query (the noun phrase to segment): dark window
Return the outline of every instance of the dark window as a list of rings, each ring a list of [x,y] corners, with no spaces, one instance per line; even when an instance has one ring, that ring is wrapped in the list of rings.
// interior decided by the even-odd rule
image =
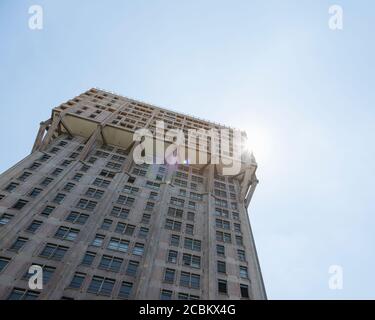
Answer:
[[[168,283],[174,283],[175,277],[175,273],[177,272],[173,269],[171,269],[167,268],[165,271],[164,277],[164,281]]]
[[[135,277],[136,275],[139,264],[139,262],[138,261],[134,261],[130,260],[128,264],[128,266],[126,272],[127,275]]]
[[[61,261],[69,248],[67,247],[54,244],[48,243],[40,254],[40,256],[45,258],[54,260],[59,261]]]
[[[21,210],[28,202],[28,201],[21,199],[19,200],[14,204],[12,208],[14,209]]]
[[[115,282],[115,280],[96,276],[93,276],[92,280],[90,284],[87,292],[99,295],[110,296],[112,292]]]
[[[6,191],[11,192],[16,189],[19,185],[18,183],[12,182],[5,188]]]
[[[55,234],[55,237],[63,240],[74,241],[77,237],[79,233],[79,231],[80,230],[63,226],[59,227]]]
[[[240,290],[242,299],[243,298],[249,298],[249,294],[248,285],[242,284],[240,284]]]
[[[35,220],[34,219],[28,227],[27,227],[26,231],[33,233],[41,226],[43,222],[41,221]]]
[[[6,213],[4,213],[0,218],[0,227],[9,223],[10,221],[14,216]]]
[[[123,261],[123,259],[121,258],[105,255],[103,255],[98,267],[105,270],[115,272],[119,272],[121,266]]]
[[[128,299],[131,293],[133,287],[133,283],[123,281],[120,288],[118,296],[118,298],[124,299]]]
[[[228,281],[219,279],[218,282],[218,290],[220,294],[227,294],[227,282]]]
[[[43,190],[39,188],[34,188],[29,194],[29,196],[34,198],[38,196]]]
[[[93,261],[94,261],[96,254],[97,253],[93,252],[87,251],[84,256],[81,263],[82,265],[91,266]]]
[[[25,245],[28,240],[28,238],[18,237],[14,243],[12,245],[9,250],[17,252]]]
[[[171,300],[172,298],[173,291],[172,293],[172,291],[163,289],[162,291],[161,289],[160,300]]]
[[[55,208],[56,207],[50,206],[46,206],[40,214],[44,216],[48,216],[47,217],[52,213]]]
[[[217,261],[217,272],[220,273],[226,273],[226,263],[223,261]]]
[[[40,294],[41,293],[30,290],[14,288],[8,297],[7,300],[36,300]]]
[[[89,216],[90,215],[77,212],[70,212],[68,216],[67,216],[65,220],[72,223],[76,224],[80,224],[81,225],[85,224],[85,223],[89,217]]]
[[[0,273],[4,270],[11,260],[10,258],[2,257],[0,257]]]
[[[45,187],[49,185],[54,179],[52,178],[46,177],[48,178],[43,179],[41,183],[40,184],[41,186],[45,186]]]
[[[55,197],[53,201],[54,203],[61,204],[64,200],[66,196],[65,194],[59,193],[55,196]]]

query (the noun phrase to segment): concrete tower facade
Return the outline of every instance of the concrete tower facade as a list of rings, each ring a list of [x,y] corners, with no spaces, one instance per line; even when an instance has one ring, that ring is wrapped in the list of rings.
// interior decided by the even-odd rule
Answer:
[[[198,165],[135,164],[133,157],[134,148],[133,134],[137,129],[147,128],[154,133],[157,121],[164,121],[168,129],[219,129],[223,126],[133,100],[100,89],[92,89],[53,109],[50,119],[41,123],[31,154],[0,176],[0,299],[266,299],[266,295],[247,210],[257,183],[255,172],[258,165],[252,157],[242,163],[240,172],[234,176],[221,176],[219,166],[214,164]],[[43,271],[43,289],[29,289],[30,265],[40,265]]]

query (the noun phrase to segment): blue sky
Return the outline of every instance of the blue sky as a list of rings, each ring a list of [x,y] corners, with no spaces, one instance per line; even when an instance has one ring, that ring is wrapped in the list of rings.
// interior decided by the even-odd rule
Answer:
[[[268,296],[272,299],[375,299],[374,198],[373,179],[375,175],[374,121],[375,117],[374,63],[375,51],[374,41],[375,5],[373,1],[320,1],[316,0],[232,1],[88,1],[0,0],[0,30],[1,48],[0,71],[0,128],[1,172],[29,154],[40,122],[50,116],[51,108],[91,87],[99,87],[141,100],[246,130],[258,161],[258,176],[260,181],[251,205],[250,215]],[[333,31],[328,28],[328,7],[333,4],[342,5],[344,12],[344,31]],[[37,32],[28,28],[28,7],[35,3],[44,8],[44,29]],[[342,290],[329,290],[329,265],[342,265],[344,273],[344,286]]]

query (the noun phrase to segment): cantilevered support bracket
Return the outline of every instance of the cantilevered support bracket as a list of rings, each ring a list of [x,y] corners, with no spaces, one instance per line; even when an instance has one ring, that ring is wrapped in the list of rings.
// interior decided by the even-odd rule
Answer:
[[[99,136],[102,135],[102,128],[99,124],[98,126],[87,141],[80,155],[79,160],[84,161],[89,153],[92,149]]]
[[[259,182],[254,173],[253,178],[251,184],[250,189],[248,193],[246,198],[245,199],[245,206],[247,209],[249,205],[255,190]]]
[[[46,130],[53,120],[49,119],[45,121],[40,123],[40,127],[34,143],[32,150],[32,152],[34,152],[40,149]]]

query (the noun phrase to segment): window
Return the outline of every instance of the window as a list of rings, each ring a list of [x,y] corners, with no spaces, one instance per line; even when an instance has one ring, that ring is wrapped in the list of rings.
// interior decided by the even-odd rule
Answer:
[[[69,288],[72,289],[79,289],[81,288],[86,276],[86,274],[82,273],[76,272],[73,277],[69,285]]]
[[[64,186],[63,190],[69,192],[76,186],[74,183],[68,183]]]
[[[242,298],[249,298],[249,294],[248,285],[242,284],[240,284],[241,299]]]
[[[142,256],[144,252],[144,244],[140,243],[136,243],[133,249],[133,254],[137,256]]]
[[[147,181],[145,186],[152,189],[159,190],[160,188],[160,183],[155,182],[151,181]]]
[[[123,189],[123,192],[131,194],[136,194],[139,190],[139,188],[130,186],[129,185],[125,185]]]
[[[174,250],[170,250],[168,251],[167,262],[172,263],[177,263],[178,252]]]
[[[67,216],[65,220],[74,224],[78,224],[81,225],[85,224],[85,223],[89,217],[89,215],[72,211],[74,212],[70,212],[68,216]]]
[[[127,252],[129,247],[129,241],[127,240],[116,238],[111,238],[108,245],[108,249],[116,251],[125,252]]]
[[[227,243],[231,243],[231,234],[222,232],[220,231],[216,231],[216,240],[219,241]]]
[[[242,236],[237,235],[235,236],[236,240],[236,244],[242,246],[243,244],[243,240]]]
[[[5,191],[11,192],[16,189],[19,185],[18,183],[12,182],[5,188]]]
[[[231,208],[234,210],[238,210],[238,206],[236,202],[231,202]]]
[[[127,275],[135,277],[136,275],[139,264],[139,262],[138,261],[134,261],[130,260],[128,264],[128,266],[126,272]]]
[[[41,293],[30,290],[14,288],[8,297],[7,300],[36,300],[40,294]]]
[[[55,267],[54,267],[43,265],[33,263],[32,265],[37,265],[41,267],[42,267],[43,273],[43,284],[46,285],[52,277],[56,269]],[[35,275],[36,272],[32,273],[29,273],[29,268],[28,268],[22,279],[25,280],[29,280],[31,276]]]
[[[17,252],[23,247],[24,247],[24,246],[28,240],[28,238],[20,237],[18,237],[12,245],[9,250]]]
[[[57,168],[53,170],[51,174],[51,175],[56,177],[60,175],[63,171],[63,169],[59,168]]]
[[[0,257],[0,273],[4,270],[11,260],[10,258],[2,257]]]
[[[158,193],[156,192],[151,191],[149,197],[150,200],[157,200],[158,196]]]
[[[184,202],[186,202],[182,199],[177,198],[173,197],[172,197],[170,201],[171,204],[174,205],[181,207],[185,206],[184,205]]]
[[[114,155],[110,158],[114,161],[120,162],[124,162],[126,159],[126,158],[121,156],[115,155]]]
[[[64,200],[66,196],[65,194],[59,193],[55,196],[55,197],[53,201],[54,203],[61,204]]]
[[[163,289],[162,291],[161,289],[160,300],[171,300],[172,298],[173,291],[172,293],[172,291]]]
[[[94,252],[87,251],[84,256],[82,260],[81,264],[87,266],[91,266],[96,256],[96,253]]]
[[[216,245],[216,247],[217,255],[223,257],[225,256],[225,247],[222,245]]]
[[[41,166],[41,163],[35,162],[28,168],[28,169],[33,171],[37,169]]]
[[[180,242],[180,237],[181,236],[177,235],[172,234],[170,238],[170,245],[173,246],[178,247]]]
[[[195,251],[201,251],[201,241],[199,240],[189,238],[185,238],[184,241],[184,248]]]
[[[52,206],[46,206],[42,211],[40,214],[43,216],[44,216],[48,217],[53,211],[56,208]]]
[[[99,187],[106,188],[111,184],[111,181],[99,178],[96,178],[92,184],[95,186]]]
[[[36,220],[35,221],[34,219],[28,227],[27,227],[26,231],[28,232],[35,233],[42,224],[44,222]]]
[[[99,159],[95,157],[91,157],[88,159],[88,163],[93,164]]]
[[[33,174],[29,172],[25,172],[19,177],[18,178],[19,181],[23,181],[23,182],[27,180],[27,179]]]
[[[75,159],[78,157],[79,153],[75,152],[73,152],[72,154],[71,152],[70,158]]]
[[[122,195],[121,194],[118,198],[117,203],[122,205],[131,206],[134,204],[135,200],[134,198]]]
[[[218,282],[218,290],[219,294],[227,294],[227,281],[225,280],[219,279]]]
[[[175,273],[177,272],[173,269],[167,268],[165,271],[164,278],[164,282],[170,283],[174,283],[175,277]]]
[[[0,218],[0,227],[9,223],[10,221],[14,216],[6,213],[4,213]]]
[[[191,209],[195,209],[196,207],[196,203],[192,201],[189,201],[188,203],[188,207]]]
[[[225,218],[229,218],[229,214],[228,210],[219,208],[215,208],[215,213],[217,216],[221,216]]]
[[[223,261],[217,261],[217,272],[220,273],[226,273],[226,263]]]
[[[216,228],[219,228],[229,230],[230,228],[230,222],[225,220],[220,219],[216,219]]]
[[[195,217],[195,213],[193,212],[188,212],[187,215],[187,220],[192,221],[194,221]]]
[[[146,224],[148,224],[150,222],[151,216],[150,214],[146,213],[145,212],[142,216],[141,223]]]
[[[43,154],[39,159],[39,161],[44,162],[48,161],[51,157],[51,156],[47,154]]]
[[[239,267],[240,277],[243,278],[247,279],[248,277],[248,270],[246,266],[241,266]]]
[[[53,182],[54,179],[52,178],[46,177],[48,178],[43,179],[40,184],[40,185],[45,187],[49,185],[49,184]]]
[[[168,210],[168,215],[172,217],[181,219],[183,216],[183,210],[171,207],[169,207]]]
[[[12,208],[14,209],[21,210],[28,202],[28,201],[21,199],[19,200],[14,204]]]
[[[94,275],[87,291],[89,293],[98,294],[96,295],[110,296],[112,292],[115,282],[116,281],[112,279],[95,276]]]
[[[194,229],[194,225],[188,224],[186,224],[185,233],[191,235],[193,235]]]
[[[83,174],[78,173],[74,175],[72,179],[73,180],[78,182],[82,179],[83,175]]]
[[[134,168],[132,172],[132,174],[140,176],[144,176],[143,177],[146,175],[147,171],[145,170],[140,169],[136,168]]]
[[[106,167],[112,169],[116,170],[120,170],[122,165],[121,164],[110,161],[106,164]]]
[[[40,254],[40,256],[45,258],[54,260],[58,261],[61,261],[69,248],[67,247],[49,243],[47,243],[43,250]]]
[[[191,192],[190,195],[190,197],[194,200],[202,201],[203,200],[203,196],[202,195],[197,193]]]
[[[93,240],[91,244],[92,246],[101,247],[105,238],[105,236],[100,234],[96,234],[94,239]]]
[[[186,181],[179,179],[174,179],[174,184],[178,186],[185,187],[187,187],[187,181]]]
[[[128,299],[131,293],[133,287],[133,283],[129,282],[127,282],[123,281],[122,283],[119,291],[118,298],[124,299]]]
[[[180,293],[182,292],[178,293],[178,300],[199,300],[200,298],[200,297],[195,295],[191,295],[187,293]]]
[[[62,226],[60,227],[59,227],[55,234],[55,237],[64,240],[73,241],[77,238],[79,231],[78,229],[69,228],[69,227]]]
[[[188,273],[186,272],[181,272],[180,280],[180,284],[181,286],[190,287],[195,289],[199,289],[200,285],[200,275]]]
[[[246,257],[245,252],[246,251],[238,249],[237,251],[238,259],[241,261],[246,261]]]
[[[123,262],[123,260],[122,258],[105,255],[103,255],[98,267],[100,269],[101,269],[114,272],[119,272],[121,266]]]
[[[183,256],[183,265],[188,266],[194,268],[200,269],[201,265],[201,260],[200,256],[191,255],[191,254],[184,253]]]
[[[143,239],[147,238],[149,230],[149,229],[145,227],[140,227],[138,234],[138,237]]]
[[[91,197],[97,199],[101,199],[104,193],[104,191],[102,190],[91,188],[89,188],[86,192],[85,196]]]
[[[65,167],[69,166],[72,162],[72,160],[64,160],[60,165],[64,167]]]
[[[57,154],[60,150],[60,148],[54,147],[52,149],[51,147],[50,153]]]
[[[215,202],[215,203],[218,207],[219,206],[227,208],[228,206],[228,204],[226,200],[218,199],[216,197]]]
[[[84,209],[89,211],[93,211],[95,208],[97,204],[97,202],[88,200],[86,199],[80,199],[77,205],[78,208]]]
[[[109,230],[113,222],[112,220],[108,219],[104,219],[101,226],[101,229],[105,230]]]
[[[132,236],[134,232],[136,226],[120,222],[118,222],[115,229],[115,232],[123,234],[130,236]]]
[[[234,220],[239,220],[239,213],[235,212],[233,212],[232,215]]]
[[[36,198],[43,190],[39,188],[34,188],[29,194],[30,197]]]
[[[156,203],[151,202],[147,202],[144,210],[147,211],[153,211],[155,204]]]
[[[80,172],[81,171],[86,173],[91,167],[85,164],[81,166],[83,167],[80,168]]]
[[[166,219],[165,228],[165,229],[177,231],[181,231],[181,224],[182,226],[181,222],[170,219]]]
[[[114,172],[112,172],[107,170],[103,170],[100,172],[100,176],[106,177],[111,179],[115,177],[116,173]]]
[[[97,156],[101,158],[105,158],[109,156],[109,153],[98,150],[97,152],[96,150],[95,156]]]
[[[114,207],[113,207],[111,212],[110,214],[115,217],[125,219],[127,219],[128,216],[130,211],[128,208]]]

